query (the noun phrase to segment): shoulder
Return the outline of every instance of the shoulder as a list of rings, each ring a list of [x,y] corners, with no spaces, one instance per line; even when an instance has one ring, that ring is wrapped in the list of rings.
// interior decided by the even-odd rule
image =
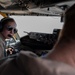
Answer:
[[[2,74],[3,75],[7,75],[5,74],[10,75],[17,75],[15,74],[21,75],[25,75],[23,74],[30,75],[51,75],[49,74],[54,75],[63,75],[61,74],[66,75],[75,75],[75,68],[72,67],[66,64],[59,62],[49,60],[45,59],[43,59],[39,57],[35,54],[31,52],[27,51],[22,51],[17,55],[15,56],[17,57],[10,58],[11,60],[6,59],[3,64],[3,61],[0,67],[0,72],[1,70],[0,74],[1,73],[0,75]]]
[[[31,52],[29,52],[21,51],[19,55],[17,61],[18,59],[18,64],[20,60],[20,64],[23,64],[21,66],[19,65],[21,67],[25,69],[27,69],[27,71],[25,71],[29,74],[27,75],[51,75],[49,74],[58,75],[63,75],[61,74],[66,75],[75,75],[75,68],[71,67],[71,66],[64,63],[50,60],[46,59],[43,59],[37,56],[35,56],[35,54]],[[29,73],[29,71],[30,71],[30,72]],[[33,73],[33,71],[34,71],[34,72]]]

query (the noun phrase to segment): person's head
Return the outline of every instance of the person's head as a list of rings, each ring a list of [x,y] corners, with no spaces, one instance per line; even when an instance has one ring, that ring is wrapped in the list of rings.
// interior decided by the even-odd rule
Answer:
[[[67,43],[72,42],[70,41],[75,40],[75,4],[66,10],[64,16],[65,14],[65,19],[64,17],[65,21],[64,19],[64,25],[62,30],[58,39],[60,42],[64,42],[65,41]]]
[[[59,37],[56,44],[54,46],[52,52],[49,52],[46,57],[46,58],[51,59],[57,61],[63,62],[74,67],[75,67],[75,3],[74,5],[70,7],[70,8],[66,10],[65,15],[65,20],[63,28],[60,33],[59,36]]]
[[[9,17],[6,17],[1,19],[0,29],[0,33],[3,35],[4,39],[9,39],[10,37],[11,36],[12,36],[17,32],[16,27],[16,23],[14,19]]]

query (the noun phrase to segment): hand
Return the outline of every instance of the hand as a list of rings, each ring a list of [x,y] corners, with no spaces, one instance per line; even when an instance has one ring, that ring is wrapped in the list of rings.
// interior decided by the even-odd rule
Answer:
[[[7,56],[13,54],[14,49],[12,48],[7,48],[6,51],[7,52]]]

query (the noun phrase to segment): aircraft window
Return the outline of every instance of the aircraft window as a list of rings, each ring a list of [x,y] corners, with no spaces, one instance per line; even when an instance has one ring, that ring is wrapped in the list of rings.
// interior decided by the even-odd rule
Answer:
[[[28,32],[34,32],[47,33],[52,33],[53,31],[53,29],[62,29],[62,27],[63,23],[60,22],[61,18],[62,17],[57,16],[59,17],[52,16],[54,17],[46,16],[10,16],[12,17],[16,20],[18,32],[20,37],[24,36],[25,35],[27,34],[23,32],[25,31]]]

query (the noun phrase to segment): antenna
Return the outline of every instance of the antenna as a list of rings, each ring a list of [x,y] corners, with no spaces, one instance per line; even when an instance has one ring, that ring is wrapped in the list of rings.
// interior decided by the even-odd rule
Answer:
[[[22,32],[29,34],[28,32],[24,31]]]

